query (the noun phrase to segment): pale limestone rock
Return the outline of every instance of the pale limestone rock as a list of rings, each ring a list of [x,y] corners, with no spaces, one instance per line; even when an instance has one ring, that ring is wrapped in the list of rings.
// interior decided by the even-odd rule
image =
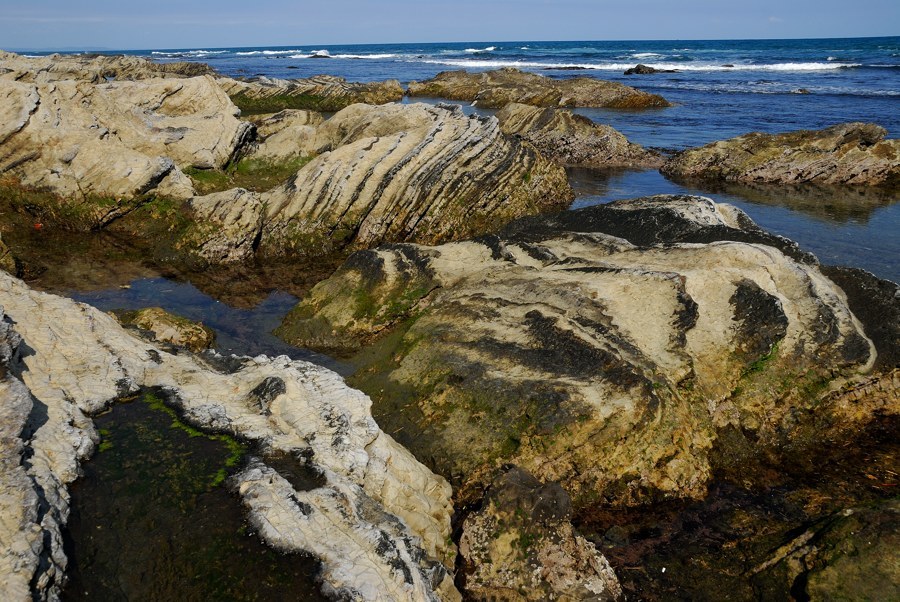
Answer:
[[[40,84],[5,81],[0,99],[0,174],[13,177],[24,186],[47,189],[69,198],[104,197],[118,200],[131,198],[154,190],[175,198],[189,198],[193,194],[190,181],[180,170],[187,167],[220,168],[230,162],[252,134],[252,126],[236,119],[237,110],[210,76],[185,79],[153,79],[137,82],[123,81],[95,85],[86,81],[64,80]]]
[[[250,156],[271,161],[279,161],[288,160],[295,157],[308,155],[312,153],[311,147],[315,138],[316,128],[322,124],[324,119],[321,114],[313,111],[297,110],[288,109],[272,115],[264,115],[262,119],[249,119],[257,125],[257,134],[260,140]]]
[[[37,599],[54,599],[64,581],[65,560],[60,533],[68,517],[68,485],[79,475],[79,462],[90,455],[98,438],[88,414],[103,409],[111,400],[144,387],[160,387],[189,422],[260,442],[266,448],[291,454],[305,453],[312,469],[322,472],[327,482],[320,490],[304,494],[323,523],[311,524],[288,512],[272,512],[270,506],[288,509],[293,489],[274,477],[245,487],[245,501],[256,522],[268,521],[273,544],[303,550],[323,558],[339,592],[362,592],[358,599],[423,600],[434,596],[447,571],[438,565],[452,557],[448,543],[451,508],[449,484],[429,471],[377,427],[369,412],[370,399],[346,386],[339,376],[323,368],[284,357],[244,358],[232,373],[221,373],[191,354],[173,355],[126,332],[110,316],[83,304],[33,291],[14,278],[0,273],[0,304],[3,308],[5,392],[4,412],[12,412],[4,424],[2,478],[9,498],[0,498],[9,511],[0,522],[0,538],[13,553],[2,556],[0,578],[19,591],[33,582]],[[27,467],[19,463],[21,425],[29,409],[25,391],[46,408],[46,420],[37,425],[27,444],[31,457]],[[339,558],[367,557],[369,570],[349,574],[338,565]],[[262,403],[254,390],[273,379],[284,385]],[[387,543],[375,550],[352,547],[371,543],[373,539],[354,535],[353,530],[377,535]],[[27,388],[10,393],[12,370]],[[38,495],[47,512],[35,515]],[[365,523],[355,524],[346,513],[364,518]],[[20,336],[29,353],[18,353]],[[290,533],[290,539],[279,539],[279,533]],[[24,582],[14,569],[25,572]],[[252,475],[238,480],[249,484]],[[23,469],[30,481],[22,482]],[[344,500],[338,506],[327,500]]]
[[[875,124],[859,123],[846,123],[815,131],[804,130],[780,134],[752,133],[685,151],[668,160],[661,170],[666,175],[671,177],[721,180],[751,183],[772,183],[787,184],[806,183],[896,187],[900,186],[900,139],[885,139],[887,131]]]
[[[510,103],[496,114],[504,134],[520,137],[532,144],[547,158],[566,165],[598,167],[659,167],[662,163],[661,156],[628,141],[625,136],[610,126],[596,124],[589,119],[564,109],[540,108],[518,103]]]
[[[854,405],[829,393],[858,382],[874,367],[879,353],[849,306],[845,293],[821,273],[813,258],[788,241],[761,231],[741,210],[698,197],[658,196],[516,221],[500,236],[430,247],[400,245],[355,253],[330,279],[318,284],[284,321],[278,335],[297,344],[348,352],[398,324],[404,324],[403,336],[384,339],[374,356],[391,360],[360,366],[353,382],[390,407],[394,395],[404,395],[417,409],[400,417],[381,412],[378,419],[420,458],[429,458],[440,472],[465,488],[482,486],[496,464],[513,461],[542,480],[559,481],[579,504],[599,499],[617,503],[636,503],[646,495],[701,497],[711,476],[709,452],[725,428],[753,434],[747,446],[762,453],[807,443],[791,437],[805,432],[802,417],[813,414],[837,430],[861,427],[879,412],[900,413],[897,389]]]

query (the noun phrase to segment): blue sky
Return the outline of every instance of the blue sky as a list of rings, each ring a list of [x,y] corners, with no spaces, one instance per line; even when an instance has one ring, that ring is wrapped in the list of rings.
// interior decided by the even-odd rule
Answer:
[[[124,0],[0,0],[0,49],[108,48],[115,49],[185,48],[238,46],[467,41],[768,38],[843,37],[900,35],[900,1],[894,0],[563,0],[554,1],[520,0],[322,0],[310,1],[164,0],[135,3]]]

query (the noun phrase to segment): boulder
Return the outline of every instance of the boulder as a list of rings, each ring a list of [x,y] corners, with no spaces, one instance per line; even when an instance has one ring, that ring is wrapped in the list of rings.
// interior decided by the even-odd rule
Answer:
[[[131,335],[107,314],[86,305],[29,289],[24,283],[0,271],[0,493],[0,588],[8,600],[53,600],[59,598],[67,564],[61,533],[69,517],[69,486],[79,475],[79,463],[93,453],[100,439],[89,416],[144,388],[154,388],[188,423],[209,431],[226,433],[256,445],[260,451],[305,458],[308,468],[321,475],[324,482],[313,490],[299,491],[261,459],[246,466],[231,480],[261,538],[281,550],[310,553],[323,561],[322,581],[335,596],[360,600],[459,600],[448,569],[456,552],[449,543],[451,488],[381,430],[370,415],[370,398],[346,386],[338,375],[316,365],[284,357],[226,358],[212,354],[175,353]]]
[[[359,359],[359,371],[349,380],[375,398],[375,417],[421,459],[460,486],[459,500],[485,485],[495,465],[512,461],[544,481],[560,481],[579,506],[599,501],[626,505],[666,497],[703,497],[712,472],[710,451],[724,432],[745,442],[746,454],[768,454],[812,444],[866,424],[877,411],[895,415],[900,409],[894,379],[871,374],[880,355],[891,357],[898,341],[885,332],[875,343],[867,334],[881,319],[861,324],[843,291],[821,272],[814,258],[786,239],[764,233],[740,210],[699,197],[661,195],[516,221],[500,235],[434,247],[402,245],[357,252],[330,278],[317,285],[287,317],[277,333],[294,344],[344,351],[376,341]],[[865,290],[885,291],[883,303],[896,308],[900,297],[872,285]],[[858,386],[873,394],[853,394]]]
[[[12,53],[0,51],[0,80],[17,81],[24,83],[46,84],[63,80],[78,80],[96,84],[114,80],[138,80],[156,78],[174,78],[193,77],[216,74],[213,69],[203,63],[183,62],[155,63],[147,59],[135,56],[88,54],[65,55],[53,54],[42,57],[26,57]]]
[[[761,182],[789,184],[810,182],[827,185],[838,184],[895,187],[900,186],[900,140],[885,138],[887,131],[874,124],[846,123],[815,131],[803,130],[781,134],[753,133],[682,152],[671,158],[661,169],[664,175],[674,178],[696,178],[754,183]]]
[[[220,193],[212,199],[202,196],[190,201],[197,217],[222,226],[214,234],[213,246],[199,245],[206,258],[247,257],[247,253],[319,255],[387,242],[414,241],[428,243],[457,239],[491,230],[515,218],[565,206],[574,198],[563,170],[523,143],[504,137],[495,118],[466,117],[457,106],[399,105],[354,105],[344,109],[316,128],[315,137],[298,142],[304,153],[318,155],[281,186],[262,194],[241,194],[222,204],[228,193]],[[232,254],[227,247],[245,249]],[[261,221],[248,217],[261,214]]]
[[[565,109],[540,108],[518,103],[510,103],[496,114],[504,134],[520,137],[535,146],[545,157],[565,165],[600,167],[659,167],[662,163],[661,156],[628,141],[626,137],[610,126],[597,124],[585,117],[577,115]]]
[[[193,322],[187,319],[170,313],[159,307],[152,307],[133,311],[126,311],[114,312],[114,316],[121,324],[138,328],[152,334],[152,340],[162,343],[168,343],[186,348],[191,351],[198,352],[210,348],[215,340],[215,332],[201,323]]]
[[[274,114],[264,114],[253,116],[248,119],[257,126],[258,145],[252,151],[251,156],[270,161],[283,161],[299,156],[307,155],[312,151],[308,148],[315,137],[317,127],[321,125],[324,121],[322,114],[317,112],[294,109],[286,109]]]
[[[218,83],[232,99],[245,116],[260,113],[272,113],[286,109],[300,109],[335,112],[357,103],[384,104],[401,100],[404,94],[403,88],[397,80],[361,83],[349,82],[340,76],[320,75],[305,79],[284,80],[262,77],[246,80],[219,78]]]
[[[449,71],[440,73],[432,79],[422,82],[410,82],[407,94],[412,97],[432,97],[468,101],[482,108],[501,108],[512,102],[542,107],[591,107],[633,109],[671,106],[664,98],[619,83],[584,77],[565,79],[553,79],[512,68],[503,68],[498,70],[479,73],[471,73],[464,71]]]
[[[45,190],[80,201],[92,199],[91,219],[100,226],[118,213],[122,202],[152,191],[175,198],[189,198],[193,193],[191,182],[180,170],[189,167],[204,169],[223,167],[233,160],[253,133],[253,126],[237,120],[237,110],[210,76],[184,79],[155,79],[94,84],[83,81],[65,80],[43,84],[7,82],[0,98],[0,174],[13,178],[25,187]]]
[[[591,543],[575,532],[571,524],[572,508],[568,494],[556,483],[543,484],[519,467],[507,466],[491,484],[479,509],[470,514],[464,521],[460,543],[460,552],[465,573],[465,591],[472,599],[521,601],[568,600],[600,601],[624,600],[618,580],[608,562]]]
[[[639,64],[634,67],[627,69],[624,73],[624,75],[631,75],[635,74],[640,75],[645,75],[659,73],[677,73],[679,70],[673,70],[659,69],[642,64]]]

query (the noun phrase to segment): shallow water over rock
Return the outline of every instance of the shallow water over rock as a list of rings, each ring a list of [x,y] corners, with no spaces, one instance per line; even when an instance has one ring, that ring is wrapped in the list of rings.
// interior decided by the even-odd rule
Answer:
[[[116,406],[94,420],[103,437],[98,453],[84,465],[84,476],[72,486],[72,512],[68,528],[69,583],[63,595],[66,600],[325,600],[315,582],[319,562],[307,557],[281,554],[265,546],[247,525],[240,501],[226,486],[226,475],[240,463],[247,450],[236,441],[219,436],[208,437],[182,424],[150,394]]]

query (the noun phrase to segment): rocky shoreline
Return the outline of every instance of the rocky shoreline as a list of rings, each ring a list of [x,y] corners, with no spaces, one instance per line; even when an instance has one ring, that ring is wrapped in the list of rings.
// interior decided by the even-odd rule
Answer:
[[[658,568],[677,563],[674,587],[702,598],[724,577],[743,596],[831,597],[860,582],[887,596],[898,574],[889,557],[899,529],[891,484],[900,400],[900,289],[859,269],[824,266],[793,242],[764,231],[739,209],[698,196],[659,195],[564,212],[574,197],[563,166],[658,168],[669,178],[758,185],[872,186],[889,195],[900,185],[900,148],[875,124],[846,124],[815,132],[744,136],[665,157],[568,110],[573,107],[660,108],[669,102],[633,88],[588,78],[552,79],[508,69],[478,74],[451,71],[405,89],[396,81],[359,84],[328,76],[299,80],[233,80],[195,63],[159,64],[133,57],[55,55],[35,60],[0,52],[0,235],[0,587],[12,601],[64,597],[68,562],[63,544],[72,485],[101,441],[91,417],[123,399],[152,389],[192,427],[239,438],[255,451],[228,479],[257,536],[278,551],[311,553],[320,563],[322,592],[338,600],[667,599]],[[46,228],[60,245],[96,234],[128,240],[143,264],[203,278],[225,295],[266,283],[266,268],[278,264],[308,273],[302,299],[276,332],[291,344],[351,358],[352,377],[286,357],[224,357],[208,350],[214,333],[155,307],[110,315],[26,284],[66,253],[28,246]],[[466,116],[456,105],[398,104],[404,95],[441,97],[501,109],[495,117]],[[298,486],[267,456],[289,456],[319,477],[312,489]],[[241,270],[261,272],[259,279],[239,284],[228,276]],[[866,470],[848,465],[854,449],[865,450]],[[715,540],[684,525],[708,520]],[[816,459],[823,458],[823,479],[816,481]],[[774,503],[783,519],[767,524]],[[122,257],[94,268],[116,270]]]

